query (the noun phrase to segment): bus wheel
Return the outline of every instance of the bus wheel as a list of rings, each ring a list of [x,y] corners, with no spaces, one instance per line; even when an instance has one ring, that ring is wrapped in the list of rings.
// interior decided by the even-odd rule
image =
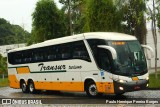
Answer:
[[[33,94],[37,93],[36,92],[36,91],[33,81],[30,81],[29,84],[29,92]]]
[[[98,91],[95,83],[93,82],[89,82],[86,87],[86,92],[89,97],[94,97],[98,96]]]
[[[21,83],[21,88],[23,93],[28,93],[28,88],[25,82],[23,80]]]

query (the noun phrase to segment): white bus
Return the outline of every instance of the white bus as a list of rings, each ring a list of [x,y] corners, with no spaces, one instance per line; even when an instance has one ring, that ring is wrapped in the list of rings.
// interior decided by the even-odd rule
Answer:
[[[8,52],[8,72],[9,84],[11,88],[21,88],[24,93],[30,92],[31,93],[35,93],[41,90],[52,90],[67,91],[86,92],[88,96],[97,96],[103,93],[108,94],[122,94],[126,92],[144,89],[148,86],[148,79],[149,81],[146,59],[143,50],[136,37],[124,34],[119,33],[105,32],[92,32],[90,33],[86,33],[55,39],[36,44],[26,47],[14,49]],[[153,50],[150,47],[145,45],[141,45],[151,51]]]

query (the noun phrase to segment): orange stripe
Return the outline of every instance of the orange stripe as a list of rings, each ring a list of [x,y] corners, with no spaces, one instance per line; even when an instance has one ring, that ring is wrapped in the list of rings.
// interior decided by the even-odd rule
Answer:
[[[80,82],[34,82],[35,86],[36,89],[45,90],[56,90],[71,91],[80,91],[80,92],[84,91],[84,83]]]
[[[35,88],[41,90],[53,90],[68,91],[76,91],[83,92],[84,90],[84,82],[41,82],[35,81],[34,84],[35,84]],[[96,84],[98,91],[99,92],[109,94],[113,94],[114,92],[114,84],[111,82],[97,82]],[[17,79],[15,75],[10,75],[8,76],[9,80],[9,84],[11,88],[20,88],[20,83]]]
[[[20,74],[26,73],[30,73],[30,71],[28,67],[19,67],[21,68],[17,68],[17,73]]]
[[[78,91],[83,92],[84,90],[84,83],[82,82],[34,82],[35,86],[36,89],[45,90],[54,90],[69,91]],[[98,91],[99,92],[109,94],[113,94],[114,92],[114,86],[112,82],[107,82],[101,83],[103,82],[97,82],[96,84]]]
[[[10,75],[8,76],[9,82],[9,86],[12,88],[20,88],[20,83],[17,79],[15,75]]]

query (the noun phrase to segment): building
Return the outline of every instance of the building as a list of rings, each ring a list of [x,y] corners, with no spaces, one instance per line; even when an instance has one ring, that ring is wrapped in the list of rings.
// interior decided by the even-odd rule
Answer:
[[[157,57],[157,66],[160,67],[160,31],[157,30],[157,51],[158,51],[158,54],[157,55],[159,56]],[[147,31],[147,45],[151,46],[153,48],[153,50],[155,50],[154,41],[153,41],[152,31],[150,30]],[[155,56],[154,56],[154,58],[151,58],[151,59],[147,59],[148,65],[149,68],[154,68],[155,67]],[[155,55],[155,51],[154,51],[154,55]]]
[[[7,57],[7,53],[9,50],[21,47],[25,47],[27,45],[24,43],[20,44],[16,44],[6,45],[0,46],[0,53],[3,57]]]

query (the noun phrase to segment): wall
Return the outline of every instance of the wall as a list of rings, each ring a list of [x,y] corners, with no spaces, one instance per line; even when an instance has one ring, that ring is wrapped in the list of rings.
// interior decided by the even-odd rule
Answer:
[[[154,45],[153,36],[152,35],[152,31],[150,30],[148,30],[147,35],[147,45],[151,46],[151,47],[155,50]],[[158,52],[157,56],[158,54],[158,57],[159,61],[158,59],[157,62],[158,67],[160,67],[160,32],[158,31],[157,30],[157,34],[158,40],[157,38],[158,45],[157,43],[158,49],[157,47]],[[151,60],[147,60],[148,64],[149,69],[150,68],[154,68],[155,66],[155,56],[154,57],[154,58],[149,59]],[[154,52],[154,56],[155,54],[155,52],[155,51]],[[148,51],[147,53],[149,53]]]
[[[27,45],[24,43],[22,44],[16,44],[6,45],[0,46],[0,53],[3,57],[7,57],[7,53],[9,50],[21,47],[25,47]]]

